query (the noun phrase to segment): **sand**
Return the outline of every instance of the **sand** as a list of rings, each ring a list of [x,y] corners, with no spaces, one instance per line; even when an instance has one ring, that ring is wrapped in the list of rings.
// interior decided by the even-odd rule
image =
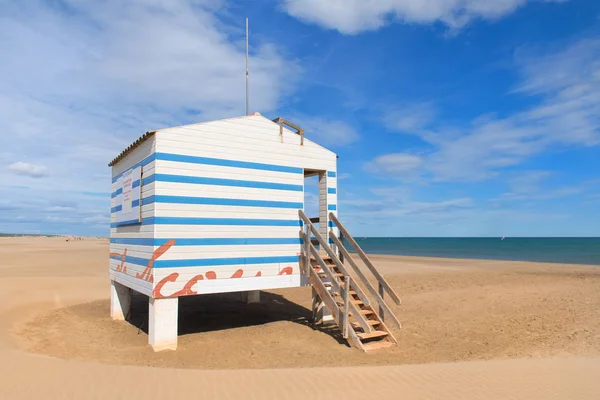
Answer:
[[[249,305],[219,296],[181,299],[179,350],[155,353],[147,346],[146,322],[147,302],[143,296],[136,296],[130,322],[113,322],[108,315],[109,282],[107,275],[108,240],[69,242],[56,238],[0,238],[0,398],[126,398],[136,397],[253,398],[327,398],[344,395],[390,398],[498,399],[503,398],[527,399],[600,398],[595,380],[600,376],[600,267],[548,264],[384,256],[371,257],[404,301],[394,309],[404,328],[394,330],[398,346],[366,355],[341,343],[337,330],[315,329],[310,322],[310,289],[302,288],[263,292],[262,303]]]

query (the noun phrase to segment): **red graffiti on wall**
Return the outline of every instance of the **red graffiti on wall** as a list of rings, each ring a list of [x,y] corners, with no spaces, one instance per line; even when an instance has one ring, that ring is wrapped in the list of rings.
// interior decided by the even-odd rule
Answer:
[[[153,267],[154,261],[158,259],[162,255],[177,242],[174,240],[169,240],[164,244],[154,251],[152,256],[145,269],[141,274],[136,273],[136,278],[143,279],[150,282],[153,282]]]
[[[197,275],[187,281],[183,288],[169,295],[164,295],[162,292],[164,286],[169,283],[176,283],[179,277],[179,273],[174,272],[161,279],[155,286],[152,292],[153,298],[176,297],[198,294],[193,288],[199,281],[206,279],[211,280],[217,279],[217,273],[214,271],[208,271],[204,274]],[[169,240],[154,251],[152,256],[142,273],[136,273],[134,277],[153,283],[153,268],[154,262],[173,246],[176,244],[176,240]],[[125,266],[127,250],[125,248],[123,254],[115,253],[110,253],[110,257],[121,257],[121,262],[117,267],[115,271],[127,274],[127,267]],[[288,266],[280,270],[278,275],[292,275],[294,267]],[[242,278],[244,274],[244,269],[237,269],[230,277],[229,279]],[[259,271],[253,277],[261,277],[263,272]]]
[[[217,279],[217,275],[215,271],[208,271],[203,275],[197,275],[188,281],[181,290],[175,292],[169,295],[162,294],[162,290],[165,285],[170,282],[176,282],[179,275],[179,273],[175,272],[168,275],[159,281],[156,285],[152,293],[153,297],[155,298],[176,297],[197,294],[197,292],[191,288],[200,280],[204,280],[204,276],[210,280]],[[293,272],[293,267],[287,266],[280,271],[277,275],[291,275]],[[230,279],[242,278],[244,273],[243,269],[238,269],[231,275]],[[260,270],[254,277],[259,277],[262,275]]]

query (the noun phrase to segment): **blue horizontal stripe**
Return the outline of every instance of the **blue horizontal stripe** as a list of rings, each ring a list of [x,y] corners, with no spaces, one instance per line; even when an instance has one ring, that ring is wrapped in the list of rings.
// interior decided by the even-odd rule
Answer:
[[[175,246],[201,246],[224,245],[274,245],[301,244],[301,239],[297,238],[175,238]],[[135,238],[111,238],[109,243],[118,244],[148,246],[160,246],[172,239]]]
[[[171,161],[198,164],[223,166],[252,169],[302,174],[304,170],[300,168],[278,165],[239,161],[213,158],[192,156],[164,153],[156,153],[155,156],[157,160]]]
[[[335,204],[331,204],[329,205],[328,206],[328,210],[333,211],[337,210],[337,206]]]
[[[155,181],[155,174],[151,175],[142,179],[142,186],[146,185]]]
[[[138,224],[140,224],[140,220],[139,219],[135,219],[133,220],[129,220],[115,223],[111,223],[111,228],[115,227],[131,225]],[[143,225],[143,222],[142,223]]]
[[[146,205],[154,202],[159,203],[189,204],[210,205],[240,206],[255,207],[284,208],[295,209],[299,209],[303,208],[303,202],[290,202],[278,201],[258,200],[237,199],[215,198],[194,197],[186,196],[178,196],[154,195],[143,199],[143,204]]]
[[[121,223],[111,223],[110,226],[112,228],[116,228],[120,226],[127,225],[137,224],[146,225],[153,225],[154,223],[154,219],[153,217],[149,217],[147,218],[143,218],[140,224],[140,221],[138,220],[125,221]]]
[[[152,176],[157,181],[163,182],[182,183],[200,184],[209,185],[240,187],[271,189],[298,191],[303,191],[303,185],[284,184],[268,182],[227,179],[190,176],[162,174],[155,174]]]
[[[336,172],[332,171],[328,171],[327,174],[328,177],[336,177]]]
[[[260,219],[238,219],[216,218],[201,218],[179,217],[150,217],[142,219],[142,225],[152,225],[156,224],[165,225],[207,225],[228,226],[232,226],[236,225],[241,226],[297,226],[301,228],[302,224],[301,220],[282,220]],[[111,223],[111,228],[119,227],[118,226],[123,223]],[[133,223],[139,223],[136,219]]]
[[[276,263],[299,262],[299,256],[276,256],[274,257],[250,257],[228,258],[193,259],[173,260],[155,260],[152,267],[156,268],[189,267],[216,266],[222,265],[259,264]],[[149,263],[148,259],[126,256],[125,262],[138,265],[146,265]],[[123,257],[113,256],[110,258],[121,261]]]
[[[111,198],[113,198],[121,194],[122,194],[122,188],[117,189],[115,192],[114,191],[111,195]]]
[[[336,188],[328,188],[327,192],[330,194],[335,194],[337,193]]]
[[[150,246],[155,246],[155,239],[151,238],[110,238],[110,243],[113,244],[129,245]]]
[[[133,182],[132,187],[132,188],[136,188],[136,187],[140,186],[140,180],[137,180]]]
[[[114,183],[126,172],[131,169],[133,169],[137,167],[142,166],[142,167],[154,161],[155,159],[155,154],[153,154],[143,159],[128,169],[119,174],[112,178],[112,183]]]
[[[300,226],[300,220],[285,220],[263,219],[239,219],[217,218],[199,218],[177,217],[154,217],[154,224],[167,224],[190,225],[229,225],[252,226]]]
[[[118,205],[116,206],[111,208],[111,213],[122,211],[122,205]],[[137,200],[132,201],[132,207],[137,207],[140,205],[140,201],[139,199]],[[150,203],[146,203],[144,200],[144,204],[148,204]]]

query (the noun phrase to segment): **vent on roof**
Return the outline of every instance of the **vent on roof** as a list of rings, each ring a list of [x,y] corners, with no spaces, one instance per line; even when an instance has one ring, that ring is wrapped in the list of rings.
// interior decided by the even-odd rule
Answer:
[[[282,141],[283,139],[283,127],[284,125],[297,131],[295,132],[300,135],[301,139],[301,143],[299,144],[303,145],[304,143],[304,129],[287,120],[281,117],[279,117],[274,119],[273,118],[273,122],[278,123],[280,127],[280,136]]]

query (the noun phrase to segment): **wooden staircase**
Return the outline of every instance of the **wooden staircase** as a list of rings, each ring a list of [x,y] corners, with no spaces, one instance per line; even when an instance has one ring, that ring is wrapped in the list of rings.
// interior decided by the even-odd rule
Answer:
[[[341,238],[337,237],[332,229],[328,232],[336,250],[326,241],[303,211],[299,209],[299,214],[304,223],[304,230],[300,231],[300,236],[303,240],[301,262],[301,267],[319,298],[330,312],[334,322],[340,327],[343,336],[351,346],[366,351],[370,351],[388,347],[398,343],[385,323],[395,327],[401,327],[399,322],[383,299],[386,292],[397,305],[401,302],[384,278],[375,268],[366,255],[333,214],[330,214],[330,219],[341,232]],[[342,244],[343,237],[345,237],[377,280],[379,287],[378,292],[373,286]],[[347,266],[352,268],[354,275],[349,274]],[[315,248],[315,241],[320,247],[320,251]],[[365,290],[369,293],[370,297],[365,294]]]

